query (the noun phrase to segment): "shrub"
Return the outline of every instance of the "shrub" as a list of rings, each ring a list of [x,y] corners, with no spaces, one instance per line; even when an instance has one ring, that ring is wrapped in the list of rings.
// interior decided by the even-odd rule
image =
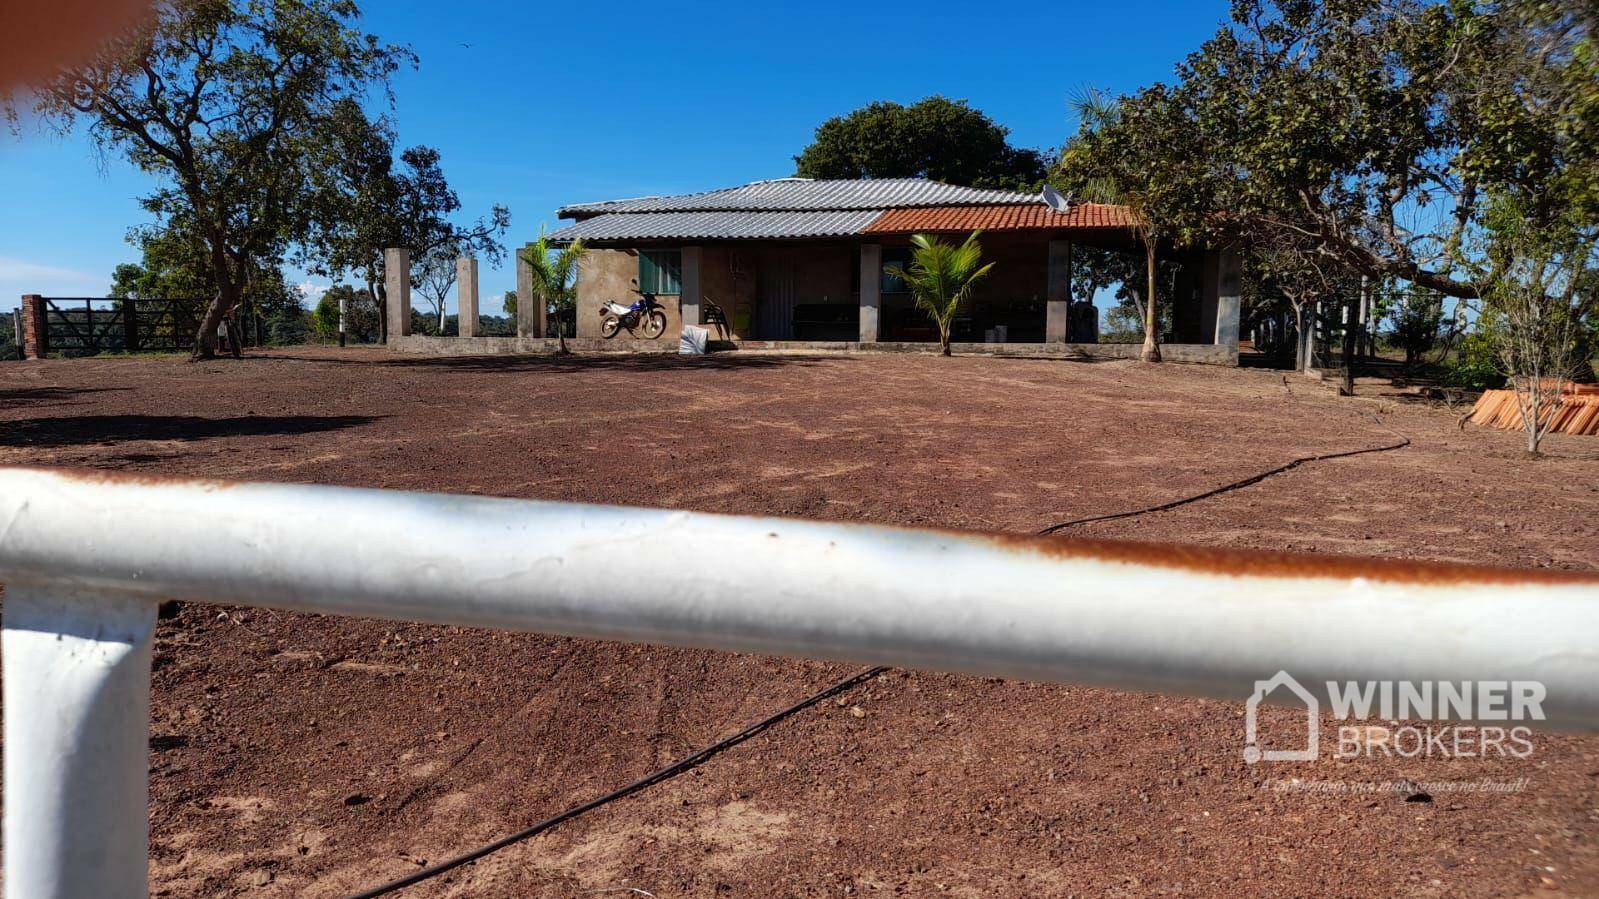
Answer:
[[[1440,381],[1446,386],[1475,390],[1498,389],[1504,386],[1505,378],[1500,368],[1494,342],[1489,334],[1479,330],[1465,336],[1452,356],[1443,363]]]

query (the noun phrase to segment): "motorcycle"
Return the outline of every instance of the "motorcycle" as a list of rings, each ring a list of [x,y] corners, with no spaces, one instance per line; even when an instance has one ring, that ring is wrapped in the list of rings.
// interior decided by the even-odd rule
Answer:
[[[666,318],[663,306],[651,295],[636,291],[642,298],[628,307],[616,301],[606,301],[599,310],[602,321],[602,336],[607,339],[614,337],[622,327],[632,332],[640,330],[645,338],[652,339],[660,337],[666,329]]]

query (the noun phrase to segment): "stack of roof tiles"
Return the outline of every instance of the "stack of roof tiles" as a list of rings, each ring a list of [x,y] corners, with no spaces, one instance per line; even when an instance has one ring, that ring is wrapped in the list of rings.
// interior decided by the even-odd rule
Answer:
[[[1127,228],[1133,223],[1124,207],[1077,203],[1060,212],[1046,203],[1041,195],[955,186],[921,179],[817,180],[793,178],[758,182],[739,187],[702,193],[568,205],[557,211],[560,216],[578,221],[550,235],[554,241],[765,239],[841,237],[869,234]]]
[[[1561,398],[1561,405],[1554,410],[1550,432],[1583,435],[1599,435],[1599,385],[1568,384]],[[1484,392],[1475,405],[1469,420],[1474,423],[1502,429],[1516,430],[1523,428],[1523,418],[1513,390],[1490,390]]]

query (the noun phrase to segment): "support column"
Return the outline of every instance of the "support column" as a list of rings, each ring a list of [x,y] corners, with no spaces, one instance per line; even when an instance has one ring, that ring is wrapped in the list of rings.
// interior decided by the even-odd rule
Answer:
[[[139,327],[137,301],[131,297],[120,300],[123,318],[124,340],[124,349],[128,352],[135,352],[139,350],[141,337]]]
[[[517,288],[517,336],[523,338],[535,338],[543,336],[544,313],[542,300],[534,296],[533,277],[532,268],[523,255],[528,249],[525,245],[514,252]]]
[[[385,252],[384,277],[388,324],[388,341],[392,344],[400,337],[409,336],[411,332],[410,265],[410,251],[403,248],[387,248]]]
[[[148,763],[150,670],[156,603],[141,598],[95,595],[65,588],[42,588],[14,582],[7,585],[1,642],[4,670],[4,886],[7,899],[67,899],[71,897],[145,897],[148,889]]]
[[[1070,340],[1070,313],[1072,269],[1072,249],[1069,241],[1051,240],[1048,244],[1048,254],[1045,343],[1064,343]]]
[[[692,246],[681,249],[681,289],[680,302],[681,322],[684,327],[702,325],[703,288],[702,283],[702,266],[703,248],[698,246]]]
[[[45,358],[49,351],[46,309],[44,298],[40,295],[24,295],[21,299],[21,332],[17,337],[17,341],[22,348],[25,358],[34,359]]]
[[[1225,249],[1220,252],[1217,269],[1218,282],[1214,339],[1215,344],[1230,347],[1236,355],[1240,338],[1241,296],[1242,284],[1241,257],[1235,250]]]
[[[882,248],[880,244],[862,244],[860,248],[859,297],[859,341],[863,343],[879,341],[881,284],[883,275]]]
[[[473,337],[477,334],[479,315],[479,296],[478,259],[469,256],[457,258],[458,315],[458,337]]]

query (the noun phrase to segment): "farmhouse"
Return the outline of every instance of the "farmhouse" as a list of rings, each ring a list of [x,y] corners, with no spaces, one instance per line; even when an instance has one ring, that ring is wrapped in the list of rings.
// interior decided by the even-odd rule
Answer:
[[[920,232],[959,240],[980,229],[984,260],[997,263],[955,325],[956,342],[1053,345],[1104,355],[1136,355],[1136,347],[1098,345],[1097,313],[1087,303],[1071,304],[1073,247],[1088,246],[1142,253],[1126,208],[1069,201],[1048,190],[1041,194],[970,188],[917,179],[827,180],[784,178],[702,193],[572,204],[557,211],[572,223],[551,235],[558,245],[581,238],[591,250],[580,268],[576,317],[577,337],[600,337],[600,308],[605,301],[633,302],[637,291],[654,295],[668,310],[667,336],[675,337],[683,324],[702,325],[733,341],[816,341],[906,343],[936,340],[936,330],[889,270],[909,259],[909,239]],[[1239,309],[1237,256],[1221,249],[1172,252],[1162,247],[1162,257],[1178,263],[1167,357],[1236,364]]]

